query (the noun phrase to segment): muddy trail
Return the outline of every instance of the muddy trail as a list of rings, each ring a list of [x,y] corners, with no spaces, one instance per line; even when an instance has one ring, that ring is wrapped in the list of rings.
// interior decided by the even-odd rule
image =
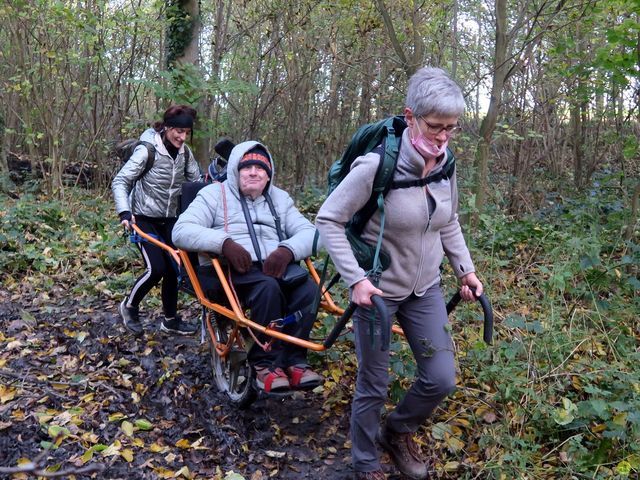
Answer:
[[[0,289],[0,465],[0,477],[12,478],[8,470],[21,468],[30,473],[44,469],[61,477],[122,479],[195,478],[242,480],[319,478],[324,479],[352,479],[348,432],[348,396],[340,402],[328,402],[322,392],[298,392],[284,399],[260,398],[246,410],[236,409],[214,386],[207,343],[201,345],[199,337],[182,338],[159,333],[153,312],[145,314],[145,336],[138,340],[124,330],[116,313],[116,300],[87,297],[80,302],[73,301],[62,286],[55,286],[45,293],[23,285],[10,291]],[[316,367],[321,372],[329,363],[325,358]],[[198,314],[197,304],[188,309],[194,319]],[[338,381],[348,386],[354,379],[346,376]],[[14,478],[29,478],[22,473]]]

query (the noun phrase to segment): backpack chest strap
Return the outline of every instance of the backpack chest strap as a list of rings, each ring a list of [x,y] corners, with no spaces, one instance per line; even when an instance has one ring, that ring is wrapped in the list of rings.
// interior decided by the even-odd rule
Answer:
[[[455,170],[455,162],[451,160],[448,160],[441,170],[435,173],[419,179],[399,180],[394,180],[391,184],[391,189],[401,189],[415,187],[424,187],[430,183],[439,182],[443,180],[448,180],[452,177]]]

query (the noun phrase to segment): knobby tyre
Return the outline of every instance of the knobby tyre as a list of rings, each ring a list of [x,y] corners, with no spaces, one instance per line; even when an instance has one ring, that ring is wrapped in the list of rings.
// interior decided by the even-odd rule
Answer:
[[[207,326],[213,376],[217,389],[228,396],[230,402],[239,408],[246,408],[252,404],[258,396],[255,384],[255,372],[248,361],[244,338],[237,338],[229,345],[229,340],[233,335],[234,321],[213,312],[203,309],[204,321]],[[225,355],[220,355],[214,344],[228,345],[230,349]],[[215,337],[215,342],[211,337],[212,333]]]

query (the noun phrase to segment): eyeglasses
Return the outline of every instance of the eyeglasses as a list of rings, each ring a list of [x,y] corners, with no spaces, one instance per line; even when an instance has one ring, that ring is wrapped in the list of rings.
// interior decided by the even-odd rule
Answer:
[[[460,132],[463,128],[459,125],[444,125],[432,124],[424,119],[423,117],[418,117],[423,121],[426,126],[426,132],[434,136],[439,134],[444,131],[448,136],[453,136]]]

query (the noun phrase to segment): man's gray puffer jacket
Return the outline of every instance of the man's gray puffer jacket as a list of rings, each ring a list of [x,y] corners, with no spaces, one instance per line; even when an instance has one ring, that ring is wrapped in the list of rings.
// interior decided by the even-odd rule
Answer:
[[[230,238],[244,247],[251,255],[253,262],[258,259],[252,243],[241,205],[238,177],[238,163],[245,153],[259,143],[254,141],[248,141],[239,144],[232,150],[227,168],[228,177],[225,182],[212,184],[203,188],[191,204],[179,218],[173,229],[172,240],[177,247],[185,250],[221,254],[223,242]],[[300,260],[311,255],[316,228],[297,210],[291,197],[283,190],[274,186],[275,170],[273,159],[269,153],[273,173],[267,189],[281,222],[281,226],[285,239],[279,241],[274,218],[263,194],[254,200],[249,197],[245,197],[254,227],[263,260],[279,246],[287,247],[293,254],[295,260]],[[204,265],[208,260],[202,255],[199,262]],[[227,220],[227,228],[225,232],[225,215]]]
[[[117,214],[128,211],[135,215],[139,215],[152,218],[172,218],[178,216],[178,201],[181,191],[182,184],[186,181],[195,181],[199,179],[200,173],[198,165],[192,154],[188,154],[188,164],[185,170],[185,156],[188,147],[182,146],[175,160],[169,155],[159,133],[150,128],[141,135],[140,140],[148,142],[154,145],[156,152],[154,165],[139,181],[135,181],[144,170],[148,155],[146,147],[142,145],[137,147],[131,157],[120,170],[112,182],[112,188]]]

